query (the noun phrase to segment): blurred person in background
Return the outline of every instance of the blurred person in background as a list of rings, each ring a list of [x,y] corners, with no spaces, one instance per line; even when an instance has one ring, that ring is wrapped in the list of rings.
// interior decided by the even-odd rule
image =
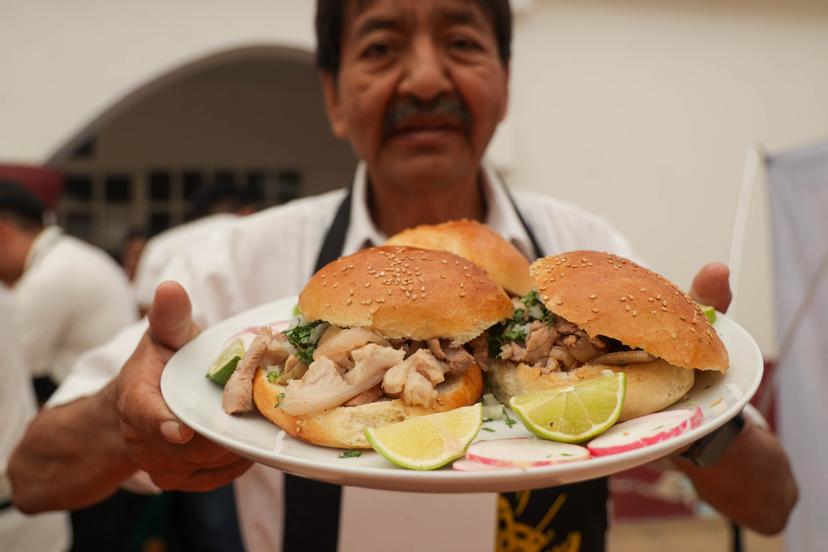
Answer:
[[[4,284],[0,284],[0,353],[2,357],[0,364],[0,447],[0,550],[13,551],[63,552],[70,547],[70,530],[68,516],[63,512],[57,512],[28,516],[20,512],[10,503],[11,489],[6,470],[8,460],[15,446],[24,433],[27,424],[35,415],[37,408],[30,384],[30,374],[23,360],[11,322],[11,295]]]
[[[14,501],[31,512],[101,499],[142,469],[163,489],[212,489],[235,479],[246,546],[256,550],[337,550],[339,522],[363,528],[396,515],[406,519],[404,536],[396,535],[400,547],[433,540],[436,535],[423,536],[440,504],[453,504],[460,517],[491,539],[494,533],[495,498],[484,495],[430,497],[431,504],[419,497],[340,487],[289,476],[235,455],[182,425],[168,409],[159,391],[160,374],[172,353],[199,333],[197,323],[209,326],[231,315],[299,291],[316,268],[410,226],[466,217],[484,221],[532,258],[581,248],[605,250],[633,257],[628,241],[605,220],[542,195],[515,191],[513,200],[497,174],[482,162],[485,149],[506,112],[512,15],[506,0],[377,0],[370,2],[319,0],[317,13],[318,63],[321,70],[327,109],[334,134],[349,141],[362,160],[350,189],[296,201],[238,222],[175,259],[165,275],[180,282],[158,286],[147,325],[137,326],[81,361],[80,372],[105,367],[111,379],[68,387],[63,405],[40,414],[12,459],[12,479],[22,483]],[[784,453],[774,435],[748,420],[713,466],[686,470],[702,496],[727,516],[763,533],[780,532],[796,499],[796,486]],[[516,493],[506,493],[497,499],[509,517],[500,519],[497,547],[525,532],[546,549],[592,552],[604,550],[608,492],[605,478],[572,485],[534,491],[518,507]],[[725,311],[730,299],[726,267],[716,264],[701,269],[690,291],[699,300]],[[59,469],[62,494],[56,498],[38,473],[28,466],[39,461]],[[71,444],[58,430],[65,418],[80,419],[99,430],[77,435]],[[364,493],[372,497],[358,513],[347,509],[348,493]],[[467,542],[474,536],[456,522],[452,542]],[[76,474],[91,469],[102,475],[92,483]],[[95,447],[103,434],[111,448]],[[478,507],[491,499],[491,509]]]
[[[107,341],[121,329],[138,319],[127,279],[116,264],[104,251],[66,234],[56,225],[44,226],[44,207],[35,194],[21,184],[11,181],[0,181],[0,280],[13,290],[13,318],[17,328],[25,363],[33,377],[39,379],[38,398],[42,403],[64,379],[80,354]]]
[[[117,257],[122,268],[129,281],[133,282],[136,276],[138,264],[140,260],[149,238],[148,233],[145,229],[136,227],[130,229],[124,239]]]
[[[39,402],[43,404],[67,376],[76,360],[82,353],[107,341],[121,329],[137,320],[137,309],[127,279],[114,261],[103,250],[66,234],[57,225],[44,225],[44,206],[36,195],[21,183],[0,180],[0,280],[12,290],[11,318],[24,363],[28,370]],[[109,500],[93,507],[73,511],[71,515],[75,550],[105,549],[126,541],[132,520],[144,502],[145,498],[121,491]]]
[[[215,182],[204,186],[196,193],[189,221],[156,234],[146,244],[138,262],[133,285],[141,312],[145,315],[152,302],[154,290],[161,281],[162,274],[170,260],[188,248],[205,241],[214,232],[225,230],[240,216],[250,214],[256,211],[255,197],[247,187],[225,182]]]

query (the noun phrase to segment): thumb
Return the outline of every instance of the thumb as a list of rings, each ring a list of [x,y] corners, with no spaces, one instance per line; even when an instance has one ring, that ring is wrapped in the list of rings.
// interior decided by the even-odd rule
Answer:
[[[196,336],[200,330],[192,319],[192,307],[188,294],[179,283],[171,281],[164,281],[157,287],[152,305],[148,314],[149,324],[149,333],[153,340],[173,350],[177,350]]]
[[[720,312],[726,312],[732,298],[732,295],[729,284],[729,268],[724,263],[714,262],[706,265],[698,272],[694,279],[691,287],[690,296],[695,300],[703,304],[711,306]]]

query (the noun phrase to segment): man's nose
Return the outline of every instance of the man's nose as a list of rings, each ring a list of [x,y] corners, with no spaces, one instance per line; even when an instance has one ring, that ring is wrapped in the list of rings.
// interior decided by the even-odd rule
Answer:
[[[452,87],[447,64],[440,54],[439,49],[430,38],[422,37],[415,40],[410,49],[404,63],[404,73],[399,85],[399,94],[415,97],[423,101],[429,101],[449,92]]]

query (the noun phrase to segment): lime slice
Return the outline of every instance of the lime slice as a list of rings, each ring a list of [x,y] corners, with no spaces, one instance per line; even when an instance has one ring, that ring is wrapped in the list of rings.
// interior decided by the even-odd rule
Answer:
[[[701,309],[708,321],[711,325],[715,323],[716,319],[716,311],[714,307],[710,306],[703,305],[699,305]]]
[[[618,372],[574,384],[563,388],[529,393],[511,399],[510,406],[528,429],[539,437],[561,442],[573,443],[587,440],[607,430],[616,422],[620,414],[624,400],[626,383],[624,372]]]
[[[238,363],[245,353],[244,345],[241,339],[235,338],[227,345],[218,358],[211,366],[206,376],[212,381],[222,386],[226,384],[234,371]]]
[[[390,462],[407,469],[424,470],[436,469],[462,456],[481,428],[482,422],[482,407],[479,402],[474,405],[444,412],[410,418],[404,421],[382,427],[365,429],[364,435],[373,448]]]

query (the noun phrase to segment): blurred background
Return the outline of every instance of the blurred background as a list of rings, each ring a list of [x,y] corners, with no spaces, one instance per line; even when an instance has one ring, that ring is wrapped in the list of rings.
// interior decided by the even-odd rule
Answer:
[[[766,158],[828,137],[828,4],[822,0],[514,0],[515,30],[510,111],[489,152],[512,186],[547,193],[607,217],[630,238],[643,260],[685,288],[703,262],[728,259],[746,156],[753,146],[759,153],[752,203],[743,203],[747,222],[734,316],[755,337],[770,366],[780,350],[773,290],[771,228],[764,167]],[[53,202],[57,220],[68,232],[118,255],[133,228],[152,234],[189,219],[189,204],[205,184],[226,182],[246,187],[260,207],[348,185],[356,159],[346,145],[333,139],[324,116],[318,78],[313,65],[313,2],[305,0],[195,0],[119,2],[100,0],[0,0],[0,172],[31,183]],[[611,550],[730,550],[728,527],[694,501],[682,482],[660,472],[644,472],[614,481],[614,490],[626,497],[617,502]],[[764,539],[748,534],[747,550],[783,550],[782,538]]]

